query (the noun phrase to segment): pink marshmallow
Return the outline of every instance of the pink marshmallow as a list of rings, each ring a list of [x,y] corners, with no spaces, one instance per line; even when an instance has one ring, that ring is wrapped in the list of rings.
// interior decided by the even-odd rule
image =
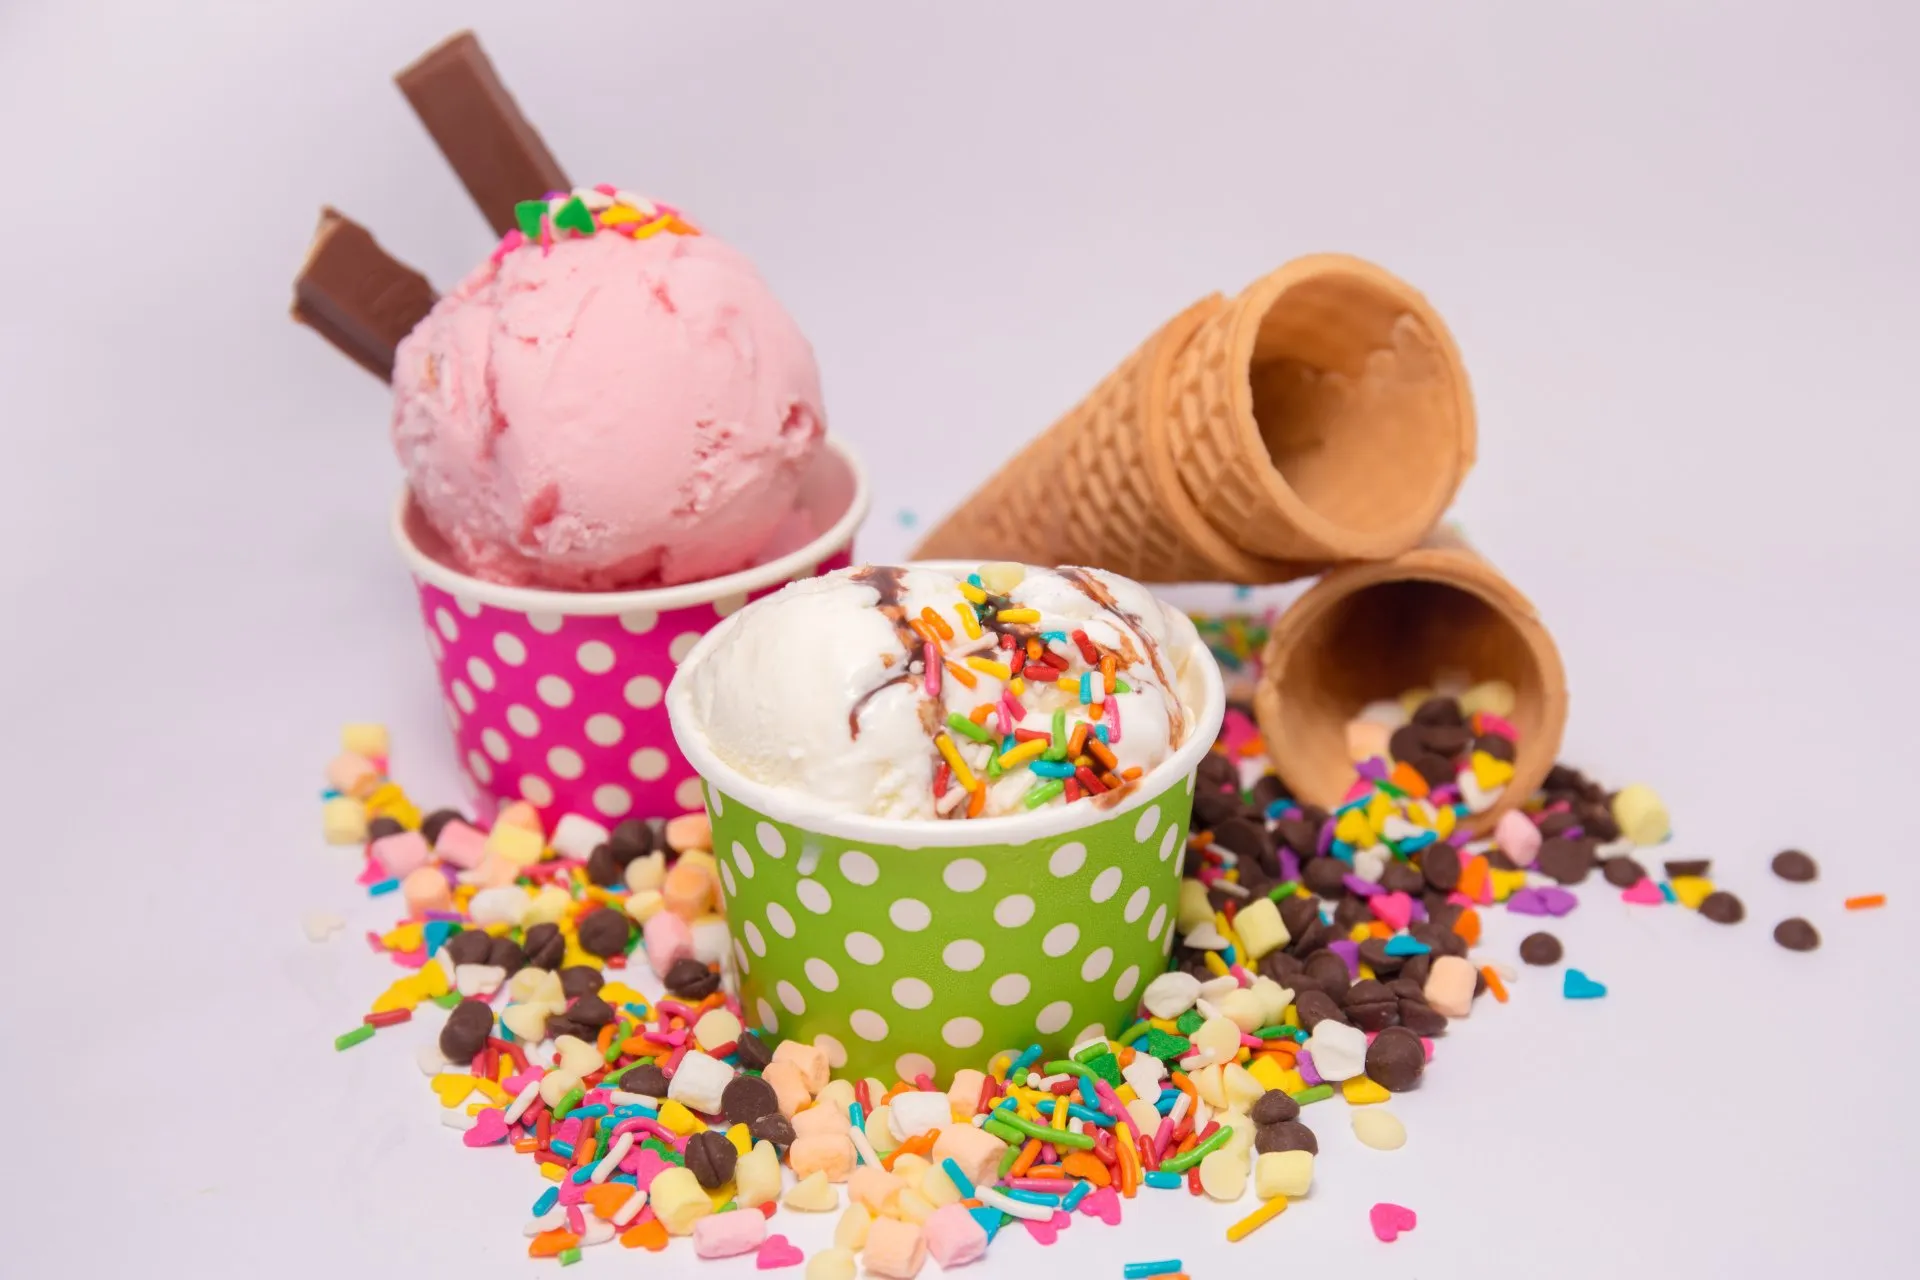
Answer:
[[[923,1232],[927,1251],[942,1269],[965,1265],[984,1256],[989,1242],[985,1230],[967,1209],[958,1203],[942,1206],[924,1221]]]
[[[364,800],[379,785],[379,771],[368,758],[353,752],[343,752],[329,764],[326,774],[328,786],[343,794]]]
[[[847,1182],[855,1166],[855,1149],[849,1135],[814,1134],[797,1138],[789,1148],[788,1163],[796,1178],[803,1178],[816,1171],[824,1172],[829,1182],[838,1184]]]
[[[924,1233],[919,1225],[894,1218],[882,1218],[872,1222],[862,1255],[865,1269],[872,1274],[894,1280],[913,1280],[924,1265],[928,1250]]]
[[[649,918],[643,927],[644,944],[649,962],[655,973],[663,979],[677,960],[694,958],[694,946],[691,928],[684,919],[670,911],[659,911]]]
[[[381,837],[371,843],[371,852],[390,877],[403,877],[430,861],[431,851],[424,837],[418,831],[403,831],[395,834]]]
[[[693,1236],[696,1255],[702,1258],[720,1258],[734,1256],[756,1250],[766,1238],[766,1218],[757,1207],[733,1210],[699,1219],[694,1225]]]
[[[486,856],[486,835],[463,821],[454,820],[447,823],[440,833],[434,845],[434,851],[438,857],[463,869],[470,869],[479,865]]]
[[[1515,809],[1504,814],[1495,827],[1494,837],[1496,844],[1517,867],[1529,867],[1535,862],[1542,843],[1542,838],[1538,828],[1527,816]]]
[[[411,913],[417,915],[432,910],[443,910],[451,907],[451,891],[445,876],[435,867],[425,866],[416,869],[402,879],[401,892]]]

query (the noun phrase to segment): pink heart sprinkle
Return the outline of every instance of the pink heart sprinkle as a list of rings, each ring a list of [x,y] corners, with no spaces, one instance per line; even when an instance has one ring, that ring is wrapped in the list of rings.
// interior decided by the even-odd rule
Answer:
[[[1650,877],[1643,877],[1635,884],[1622,892],[1621,897],[1624,902],[1641,905],[1662,905],[1666,901],[1657,884]]]
[[[475,1116],[475,1124],[463,1134],[464,1145],[476,1148],[494,1145],[507,1140],[509,1129],[499,1108],[485,1108]]]
[[[1400,1205],[1385,1202],[1375,1203],[1370,1212],[1370,1222],[1373,1232],[1380,1241],[1390,1243],[1395,1241],[1402,1232],[1414,1229],[1417,1224],[1417,1216],[1413,1210]]]
[[[1022,1224],[1039,1244],[1043,1246],[1052,1245],[1057,1239],[1060,1232],[1070,1226],[1072,1219],[1070,1214],[1056,1209],[1051,1219],[1046,1221],[1026,1219],[1020,1219]]]
[[[502,1082],[503,1090],[516,1097],[529,1084],[538,1082],[544,1075],[544,1070],[530,1066],[527,1070],[511,1075]]]
[[[1374,895],[1368,904],[1376,918],[1397,931],[1406,928],[1411,919],[1412,901],[1408,894],[1401,892]]]
[[[764,1240],[757,1251],[756,1266],[759,1270],[779,1269],[798,1265],[804,1261],[805,1254],[782,1234],[772,1234]]]
[[[1096,1189],[1081,1200],[1079,1208],[1082,1213],[1098,1219],[1111,1226],[1118,1225],[1121,1219],[1121,1209],[1120,1198],[1113,1188],[1109,1186]]]
[[[662,1171],[673,1166],[651,1149],[637,1146],[622,1164],[624,1170],[634,1175],[638,1188],[644,1190],[649,1189],[652,1181]]]

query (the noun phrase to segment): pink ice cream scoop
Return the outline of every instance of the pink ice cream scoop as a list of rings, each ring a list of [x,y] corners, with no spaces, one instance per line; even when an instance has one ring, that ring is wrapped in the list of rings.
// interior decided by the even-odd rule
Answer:
[[[393,440],[419,505],[469,574],[502,584],[599,591],[679,584],[733,572],[755,562],[777,538],[790,536],[799,482],[825,432],[819,376],[810,345],[744,255],[649,202],[601,187],[531,214],[530,238],[510,232],[499,251],[444,298],[397,348]]]

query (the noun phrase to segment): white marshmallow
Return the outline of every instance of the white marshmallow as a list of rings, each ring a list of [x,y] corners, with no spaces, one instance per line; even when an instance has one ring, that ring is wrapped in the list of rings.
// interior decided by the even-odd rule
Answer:
[[[555,851],[570,858],[586,860],[596,846],[609,840],[610,832],[602,824],[570,812],[559,819],[549,843]]]
[[[1201,991],[1201,984],[1193,975],[1177,970],[1165,973],[1153,979],[1143,993],[1142,1004],[1154,1018],[1172,1019],[1192,1008]]]
[[[902,1142],[920,1133],[942,1129],[952,1123],[951,1105],[945,1093],[933,1091],[911,1091],[895,1095],[889,1103],[889,1129],[896,1139]]]
[[[712,1115],[720,1112],[722,1093],[736,1074],[731,1066],[695,1049],[684,1055],[670,1082],[668,1097],[693,1110]]]

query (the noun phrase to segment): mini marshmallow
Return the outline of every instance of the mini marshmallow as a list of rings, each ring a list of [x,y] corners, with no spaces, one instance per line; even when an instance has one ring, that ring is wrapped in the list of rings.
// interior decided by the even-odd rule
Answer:
[[[1285,946],[1291,941],[1291,935],[1282,919],[1277,906],[1271,899],[1263,896],[1254,900],[1238,911],[1233,920],[1233,927],[1244,946],[1246,955],[1243,962],[1256,961],[1272,951]]]
[[[890,1127],[895,1137],[902,1141],[924,1132],[941,1129],[953,1122],[951,1105],[945,1093],[929,1091],[908,1091],[895,1095],[890,1101]]]
[[[954,1123],[947,1126],[936,1140],[931,1153],[931,1163],[937,1164],[949,1158],[953,1159],[966,1177],[977,1185],[990,1185],[997,1180],[999,1162],[1007,1149],[1007,1144],[999,1138],[968,1123]],[[896,1160],[896,1171],[900,1163]]]
[[[656,1173],[648,1188],[649,1200],[656,1216],[672,1236],[690,1235],[699,1219],[713,1215],[715,1207],[713,1200],[699,1183],[692,1171],[682,1166],[670,1166]],[[760,1216],[758,1209],[747,1209],[756,1216]]]
[[[1461,711],[1469,716],[1479,713],[1485,713],[1504,718],[1512,715],[1516,705],[1517,695],[1513,686],[1505,680],[1494,679],[1474,684],[1458,697],[1458,701]]]
[[[1433,958],[1423,992],[1431,1009],[1450,1018],[1464,1018],[1470,1014],[1478,975],[1470,962],[1458,956],[1442,955]],[[1319,1056],[1314,1055],[1317,1069]]]
[[[664,828],[664,837],[669,847],[676,853],[685,853],[692,850],[712,850],[711,825],[704,811],[683,814],[668,821]]]
[[[1201,984],[1196,977],[1183,971],[1175,970],[1160,975],[1149,982],[1142,997],[1142,1003],[1149,1014],[1156,1018],[1173,1020],[1192,1007],[1199,994]]]
[[[879,1166],[863,1165],[853,1171],[847,1182],[848,1195],[852,1201],[863,1205],[875,1216],[884,1216],[907,1187],[906,1182],[894,1173]]]
[[[1205,884],[1196,879],[1182,879],[1178,893],[1176,913],[1177,926],[1183,933],[1197,927],[1202,923],[1212,921],[1213,909],[1209,900]]]
[[[1314,1157],[1309,1151],[1297,1150],[1266,1152],[1259,1155],[1254,1162],[1255,1196],[1263,1201],[1282,1195],[1290,1199],[1306,1196],[1312,1181]]]
[[[542,833],[542,824],[537,811],[530,803],[523,800],[510,803],[501,809],[495,819],[495,826],[504,825],[530,831],[536,834]]]
[[[625,900],[624,909],[633,921],[644,926],[655,915],[665,910],[659,891],[652,889],[630,891]]]
[[[563,856],[584,861],[590,856],[594,848],[610,839],[609,830],[597,822],[575,813],[568,813],[561,817],[555,827],[551,841],[552,848]]]
[[[693,921],[690,930],[694,958],[705,964],[727,966],[733,965],[732,940],[723,916],[709,914]]]
[[[474,924],[481,927],[497,924],[513,926],[522,922],[530,899],[523,889],[516,886],[479,890],[468,902],[468,913]]]
[[[888,1280],[914,1280],[924,1264],[928,1251],[922,1228],[917,1224],[889,1218],[875,1221],[870,1229],[862,1255],[865,1270]]]
[[[942,1166],[930,1166],[921,1175],[917,1183],[918,1192],[928,1203],[936,1208],[957,1202],[963,1198],[962,1193]]]
[[[657,976],[663,978],[678,960],[694,958],[691,931],[687,923],[672,912],[660,911],[647,920],[643,927],[644,945],[650,965]]]
[[[1319,1022],[1302,1047],[1311,1055],[1315,1072],[1325,1081],[1337,1083],[1360,1075],[1364,1070],[1367,1045],[1365,1031],[1329,1018]],[[1469,978],[1469,995],[1473,985]]]
[[[1656,845],[1666,840],[1671,835],[1671,820],[1665,804],[1654,790],[1643,784],[1635,783],[1622,788],[1612,799],[1612,813],[1624,836],[1638,846]]]
[[[1293,1003],[1295,992],[1270,978],[1262,975],[1255,977],[1249,990],[1263,1001],[1263,1013],[1265,1020],[1261,1025],[1273,1025],[1281,1022],[1288,1006]]]
[[[748,1153],[737,1160],[734,1177],[736,1201],[742,1208],[756,1208],[760,1205],[773,1202],[779,1197],[782,1183],[781,1168],[777,1152],[771,1143],[763,1140],[756,1143]]]
[[[901,1193],[894,1207],[894,1216],[904,1221],[917,1224],[922,1223],[934,1213],[936,1206],[918,1191],[909,1187]],[[926,1176],[923,1171],[922,1178]]]
[[[971,1068],[962,1068],[955,1073],[946,1095],[951,1114],[971,1116],[978,1102],[981,1090],[986,1078],[984,1072]]]
[[[696,1256],[709,1259],[735,1256],[758,1249],[767,1236],[765,1215],[758,1208],[740,1208],[700,1219],[692,1226]]]
[[[1347,722],[1345,730],[1348,759],[1355,764],[1378,757],[1383,758],[1388,755],[1392,729],[1386,725],[1372,720],[1363,718]]]
[[[1517,867],[1532,867],[1540,850],[1542,839],[1539,829],[1525,814],[1515,810],[1504,814],[1495,827],[1494,836],[1497,846]]]
[[[1249,988],[1233,990],[1223,997],[1216,1007],[1219,1014],[1234,1023],[1241,1032],[1248,1033],[1266,1025],[1267,1000]]]
[[[985,1230],[967,1209],[957,1203],[945,1205],[928,1218],[922,1229],[927,1251],[942,1269],[965,1265],[984,1256],[989,1242]]]
[[[791,1121],[811,1103],[812,1097],[800,1072],[789,1062],[774,1060],[762,1071],[762,1078],[774,1091],[780,1112]]]
[[[512,886],[520,875],[520,869],[506,859],[494,854],[485,854],[479,864],[472,869],[460,871],[458,877],[461,883],[479,888],[494,888]]]
[[[827,1085],[830,1075],[830,1067],[825,1052],[814,1045],[794,1040],[785,1040],[778,1045],[772,1055],[772,1061],[790,1063],[798,1070],[810,1094],[817,1094]]]
[[[325,772],[328,787],[345,795],[363,801],[378,787],[380,780],[379,770],[364,756],[351,752],[343,752],[330,762]]]
[[[851,1122],[849,1116],[836,1108],[816,1103],[790,1117],[797,1137],[811,1134],[844,1135],[851,1131]]]
[[[440,831],[434,843],[434,851],[439,858],[463,869],[471,869],[480,865],[487,852],[487,836],[468,823],[456,819],[447,823]]]
[[[529,866],[541,860],[545,847],[544,840],[538,830],[528,830],[526,827],[497,821],[486,838],[486,851],[495,854],[520,867]]]
[[[388,728],[384,724],[368,722],[344,724],[341,731],[341,746],[343,751],[370,759],[385,759],[390,753]]]
[[[734,1078],[735,1072],[731,1066],[698,1050],[691,1050],[683,1056],[670,1081],[668,1097],[693,1110],[712,1115],[722,1111],[722,1092]]]
[[[655,852],[635,858],[627,866],[624,878],[629,891],[659,890],[664,882],[666,871],[665,853]]]
[[[803,1177],[817,1170],[825,1173],[829,1181],[835,1183],[846,1182],[855,1165],[855,1151],[851,1138],[844,1134],[814,1134],[796,1138],[788,1152],[788,1164],[797,1177]]]
[[[427,863],[433,855],[425,839],[418,831],[404,831],[375,839],[370,846],[372,855],[390,877],[402,877]]]
[[[401,892],[411,913],[417,915],[433,910],[445,910],[451,906],[451,890],[445,877],[436,867],[426,866],[412,871],[401,880]]]
[[[708,912],[714,896],[714,879],[696,862],[684,858],[668,870],[661,888],[663,898],[668,909],[690,921]]]
[[[325,801],[322,808],[323,834],[327,843],[335,845],[356,845],[366,842],[368,827],[364,806],[360,801],[346,796],[336,796]]]

